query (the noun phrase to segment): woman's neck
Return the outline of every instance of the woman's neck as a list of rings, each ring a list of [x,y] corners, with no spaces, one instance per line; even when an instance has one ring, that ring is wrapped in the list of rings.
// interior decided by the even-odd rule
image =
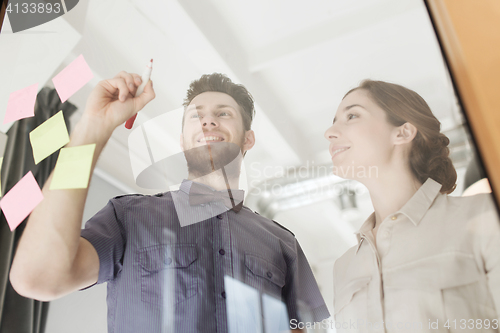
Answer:
[[[422,184],[414,178],[411,172],[385,172],[383,175],[379,174],[379,177],[365,181],[364,185],[368,188],[375,212],[375,228],[376,230],[385,219],[390,215],[401,209],[411,198],[415,194]]]

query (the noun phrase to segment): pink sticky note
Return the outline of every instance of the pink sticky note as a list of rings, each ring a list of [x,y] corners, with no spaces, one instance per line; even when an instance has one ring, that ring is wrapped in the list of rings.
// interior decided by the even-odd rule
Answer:
[[[85,61],[83,55],[80,55],[71,63],[52,79],[56,90],[62,102],[64,102],[93,78],[93,74],[87,63]]]
[[[3,122],[3,124],[9,123],[17,120],[34,116],[34,108],[36,100],[38,89],[38,83],[32,85],[22,89],[16,91],[11,93],[8,100],[6,113]]]
[[[11,231],[15,229],[33,210],[43,199],[43,195],[31,171],[30,171],[7,193],[4,196],[0,201],[0,206],[5,216]]]

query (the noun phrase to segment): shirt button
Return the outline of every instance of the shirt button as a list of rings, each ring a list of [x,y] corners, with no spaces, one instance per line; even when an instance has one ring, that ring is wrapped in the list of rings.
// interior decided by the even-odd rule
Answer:
[[[166,259],[166,264],[169,265],[172,263],[172,259],[170,257]]]
[[[272,278],[273,274],[271,272],[267,272],[267,276],[270,278]]]
[[[391,217],[392,220],[396,220],[397,219],[397,215],[396,217],[395,215]]]
[[[218,220],[219,219],[222,219],[223,217],[223,216],[219,214],[220,215],[217,215]]]
[[[226,298],[226,294],[224,290],[221,294],[222,298],[226,299],[224,298]]]
[[[224,249],[220,249],[219,252],[220,255],[225,255],[225,250]]]

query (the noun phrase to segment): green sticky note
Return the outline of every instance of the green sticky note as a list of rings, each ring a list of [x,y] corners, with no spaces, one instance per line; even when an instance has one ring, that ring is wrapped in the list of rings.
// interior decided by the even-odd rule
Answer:
[[[69,142],[69,137],[62,111],[59,112],[30,132],[30,140],[32,147],[35,164],[37,164],[44,159]]]
[[[89,180],[92,162],[95,149],[95,144],[86,145],[73,147],[63,148],[60,150],[58,159],[55,168],[53,177],[50,186],[50,190],[59,189],[78,189],[87,188]]]

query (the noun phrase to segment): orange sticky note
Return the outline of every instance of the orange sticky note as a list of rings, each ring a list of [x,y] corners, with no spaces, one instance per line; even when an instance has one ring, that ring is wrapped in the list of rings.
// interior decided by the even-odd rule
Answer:
[[[64,102],[81,88],[93,78],[93,74],[90,68],[84,59],[83,55],[80,55],[71,63],[52,79],[56,90],[62,102]]]
[[[43,199],[43,194],[31,171],[30,171],[7,193],[4,196],[0,201],[0,206],[5,216],[11,231],[15,229],[34,209]]]
[[[3,124],[9,123],[17,120],[34,116],[34,108],[36,100],[38,89],[38,83],[32,85],[22,89],[15,91],[10,94],[4,119]]]

